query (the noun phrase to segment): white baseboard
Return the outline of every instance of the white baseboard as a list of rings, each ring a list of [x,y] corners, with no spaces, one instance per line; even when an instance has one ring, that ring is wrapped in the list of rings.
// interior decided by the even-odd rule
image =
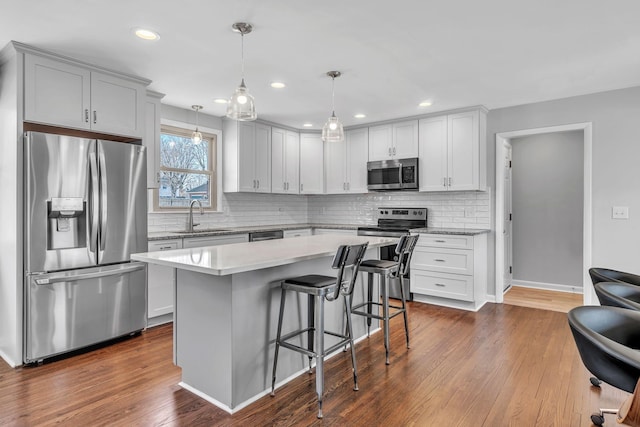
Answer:
[[[579,294],[583,294],[583,288],[580,286],[575,286],[560,284],[553,284],[549,283],[528,281],[520,280],[512,280],[512,286],[522,287],[536,289],[552,290],[555,291],[571,293]]]
[[[22,363],[16,364],[14,360],[7,355],[6,353],[1,350],[0,351],[0,358],[4,359],[4,360],[11,368],[15,368],[22,365]]]

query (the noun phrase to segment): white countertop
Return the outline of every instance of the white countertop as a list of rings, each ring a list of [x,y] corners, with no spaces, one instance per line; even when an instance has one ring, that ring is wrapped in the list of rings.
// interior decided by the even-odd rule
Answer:
[[[386,237],[358,236],[331,234],[324,235],[304,236],[292,238],[232,244],[225,245],[132,254],[131,259],[139,261],[220,276],[278,266],[321,257],[334,255],[340,245],[351,245],[369,242],[369,247],[377,247],[396,244],[399,239]]]

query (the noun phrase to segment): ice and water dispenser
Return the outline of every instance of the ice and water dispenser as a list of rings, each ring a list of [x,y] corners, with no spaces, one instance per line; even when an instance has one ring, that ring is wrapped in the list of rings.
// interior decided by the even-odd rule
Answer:
[[[87,205],[85,200],[81,197],[67,197],[65,198],[53,198],[47,202],[48,208],[47,249],[50,250],[87,247]]]

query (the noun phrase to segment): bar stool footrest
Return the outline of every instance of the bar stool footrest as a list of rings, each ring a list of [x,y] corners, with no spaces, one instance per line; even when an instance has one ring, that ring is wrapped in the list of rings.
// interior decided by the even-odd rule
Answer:
[[[352,307],[351,312],[353,314],[360,315],[365,317],[372,318],[380,320],[385,320],[384,316],[357,310],[369,305],[374,305],[382,308],[383,304],[382,303],[374,302],[366,302],[364,303],[360,303]],[[390,319],[406,311],[407,310],[403,308],[398,306],[389,305],[389,309],[392,309],[396,310],[388,315],[389,319]]]

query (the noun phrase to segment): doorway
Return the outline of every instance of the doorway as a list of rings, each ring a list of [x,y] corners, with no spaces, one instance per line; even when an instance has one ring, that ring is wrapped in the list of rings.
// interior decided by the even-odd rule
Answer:
[[[511,195],[512,180],[511,171],[507,164],[511,160],[512,152],[512,140],[519,137],[576,130],[581,130],[583,137],[583,185],[582,272],[583,300],[584,304],[592,304],[596,299],[591,282],[588,275],[588,269],[591,263],[591,123],[578,123],[580,124],[567,125],[500,133],[496,134],[496,254],[495,258],[496,296],[496,302],[502,303],[505,289],[511,285],[513,279],[510,268],[513,250],[513,226],[509,216],[511,212],[510,206],[512,202]]]

